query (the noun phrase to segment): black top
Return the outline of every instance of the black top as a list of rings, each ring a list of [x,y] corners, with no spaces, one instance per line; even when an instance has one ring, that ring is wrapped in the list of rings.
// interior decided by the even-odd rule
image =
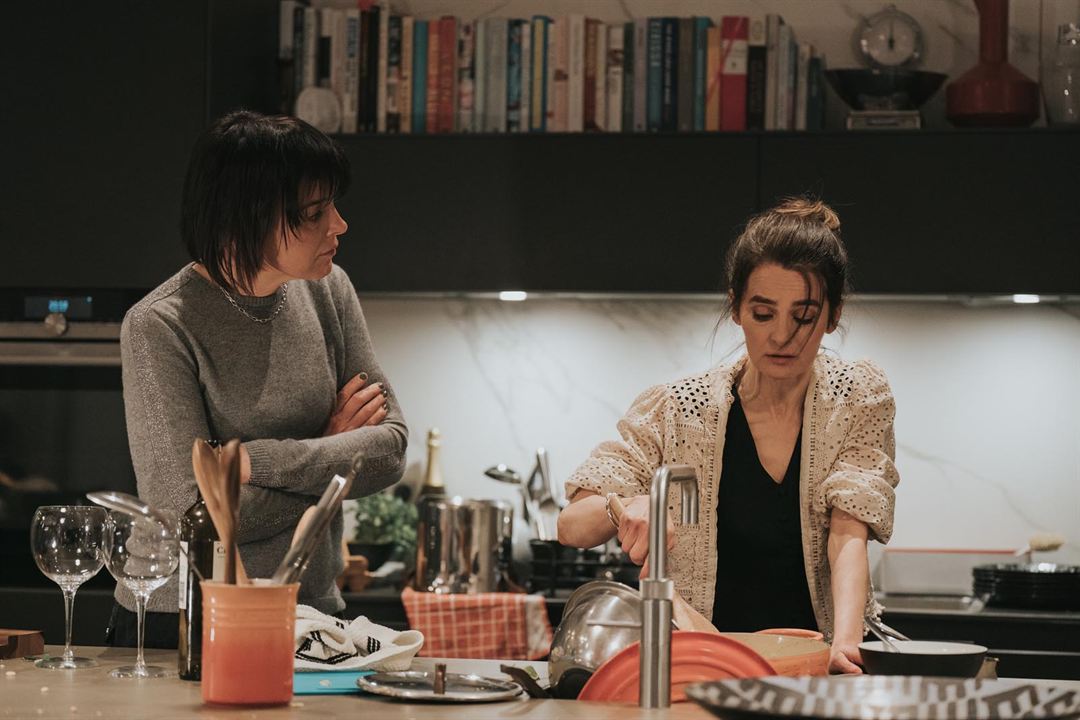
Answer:
[[[801,430],[782,482],[776,483],[761,464],[750,428],[736,391],[728,419],[717,500],[717,567],[713,622],[721,631],[755,631],[767,628],[794,628],[817,629],[804,568],[799,501]]]

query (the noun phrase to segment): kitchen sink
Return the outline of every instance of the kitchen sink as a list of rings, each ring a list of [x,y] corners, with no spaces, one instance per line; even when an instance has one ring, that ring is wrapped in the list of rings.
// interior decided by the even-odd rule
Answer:
[[[943,595],[892,594],[890,595],[879,595],[878,599],[887,611],[935,611],[969,613],[978,613],[984,608],[984,602],[978,598],[969,596]]]

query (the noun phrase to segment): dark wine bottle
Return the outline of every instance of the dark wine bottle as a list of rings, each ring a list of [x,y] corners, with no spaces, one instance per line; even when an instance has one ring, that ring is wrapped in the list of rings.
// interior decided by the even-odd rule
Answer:
[[[198,493],[196,501],[185,514],[181,522],[181,548],[179,570],[179,654],[178,669],[180,679],[198,681],[201,677],[202,604],[202,594],[196,569],[206,579],[220,580],[224,578],[223,549],[202,495]]]

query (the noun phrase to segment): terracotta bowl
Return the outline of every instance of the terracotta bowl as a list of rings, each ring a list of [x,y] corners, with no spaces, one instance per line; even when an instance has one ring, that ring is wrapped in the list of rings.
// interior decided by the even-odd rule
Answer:
[[[766,660],[774,669],[778,675],[789,676],[824,676],[828,674],[830,647],[822,640],[813,638],[769,633],[722,633],[723,636],[744,644]]]

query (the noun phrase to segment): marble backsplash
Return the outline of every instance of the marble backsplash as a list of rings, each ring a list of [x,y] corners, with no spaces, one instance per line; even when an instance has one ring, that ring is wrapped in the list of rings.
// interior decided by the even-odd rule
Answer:
[[[1021,548],[1034,532],[1057,532],[1067,537],[1067,546],[1045,558],[1080,563],[1080,313],[1077,308],[1038,305],[969,307],[961,304],[852,301],[845,310],[844,329],[826,337],[825,346],[847,359],[871,358],[886,370],[896,398],[897,463],[901,473],[893,547]],[[718,308],[714,302],[686,300],[537,299],[519,303],[477,299],[362,299],[380,362],[398,392],[410,429],[409,476],[423,473],[427,428],[438,427],[443,435],[441,469],[452,494],[517,500],[512,488],[485,478],[483,470],[501,462],[527,474],[537,445],[548,449],[553,473],[561,482],[602,439],[616,437],[615,423],[641,390],[736,358],[742,353],[737,329],[729,322],[717,327]]]

